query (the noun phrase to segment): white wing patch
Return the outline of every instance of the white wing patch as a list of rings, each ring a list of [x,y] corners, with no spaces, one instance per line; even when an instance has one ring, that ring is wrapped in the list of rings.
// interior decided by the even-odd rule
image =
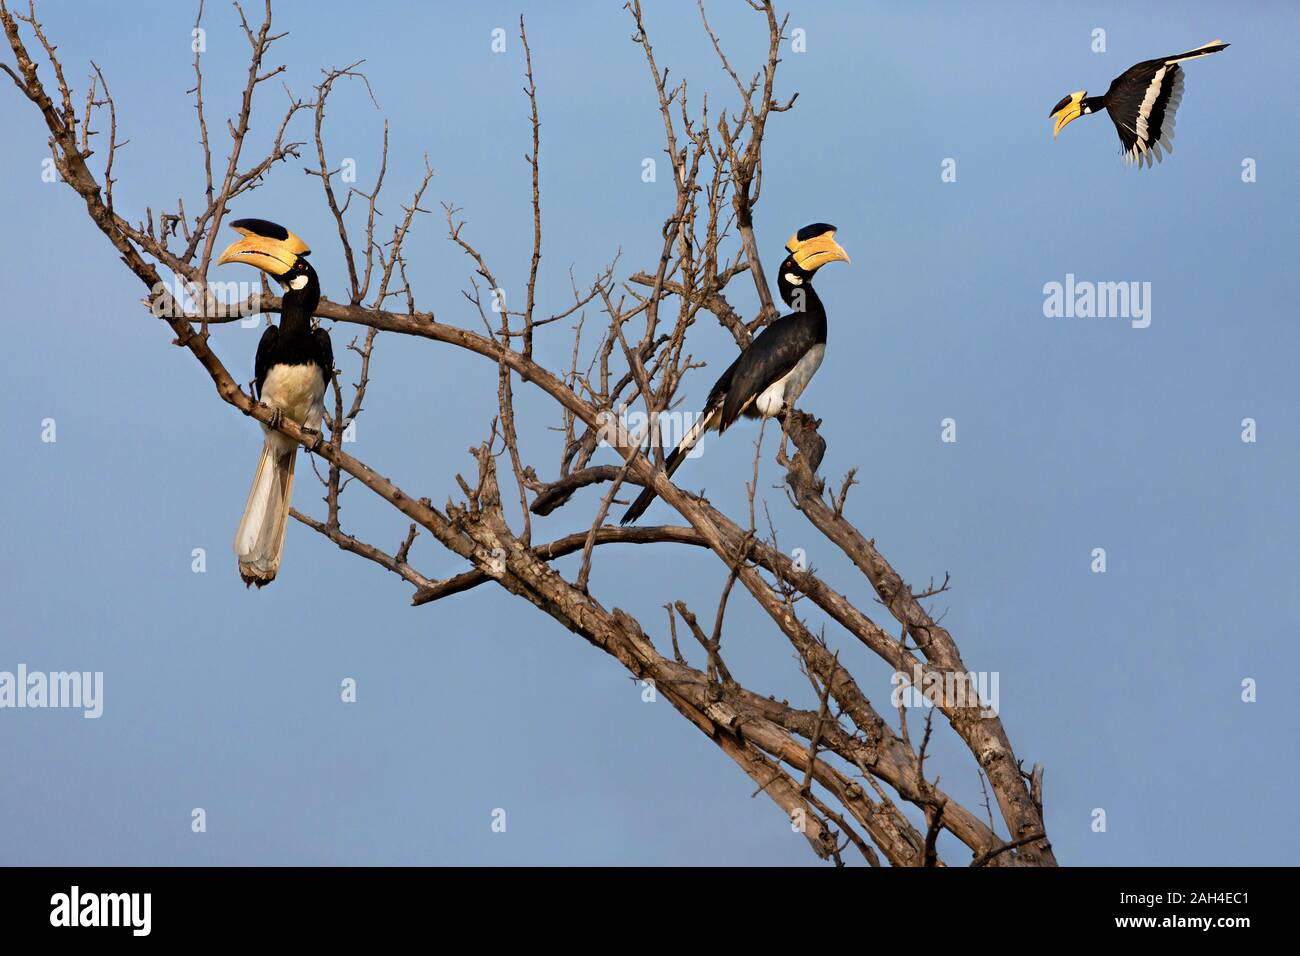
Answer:
[[[1148,138],[1147,120],[1161,90],[1164,77],[1168,67],[1164,67],[1155,73],[1147,89],[1143,100],[1139,108],[1137,120],[1137,133],[1140,140],[1145,142]]]
[[[1184,89],[1184,75],[1182,70],[1171,64],[1173,71],[1172,85],[1157,138],[1153,139],[1148,127],[1150,114],[1160,93],[1162,84],[1169,67],[1162,68],[1153,76],[1140,107],[1134,131],[1136,143],[1124,153],[1125,162],[1151,167],[1153,158],[1157,161],[1163,160],[1161,149],[1172,154],[1177,109],[1181,102]]]

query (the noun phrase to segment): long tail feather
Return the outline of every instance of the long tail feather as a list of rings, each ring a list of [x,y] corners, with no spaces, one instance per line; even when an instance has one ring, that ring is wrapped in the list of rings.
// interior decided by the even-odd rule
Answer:
[[[1208,55],[1219,52],[1231,45],[1222,41],[1217,39],[1215,40],[1189,51],[1167,59],[1166,63],[1175,63],[1202,56]]]
[[[239,563],[240,574],[246,585],[264,586],[274,580],[280,564],[290,507],[296,458],[296,447],[286,450],[274,447],[269,437],[265,444],[235,538],[234,547]]]
[[[676,448],[672,450],[665,460],[665,469],[667,476],[671,477],[691,450],[709,429],[716,426],[721,413],[721,402],[711,408],[707,409],[688,431]],[[657,496],[652,487],[647,486],[641,492],[620,520],[620,525],[625,525],[636,520],[642,515]]]

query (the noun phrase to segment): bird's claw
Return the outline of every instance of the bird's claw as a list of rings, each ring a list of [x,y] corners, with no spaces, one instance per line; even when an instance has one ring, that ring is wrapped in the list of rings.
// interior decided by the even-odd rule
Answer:
[[[322,442],[322,434],[320,430],[307,428],[303,427],[301,430],[303,434],[308,440],[304,442],[305,447],[310,451],[315,452],[320,446]]]
[[[261,403],[270,409],[270,417],[268,421],[268,426],[274,429],[279,427],[283,419],[283,410],[277,406],[266,403]]]

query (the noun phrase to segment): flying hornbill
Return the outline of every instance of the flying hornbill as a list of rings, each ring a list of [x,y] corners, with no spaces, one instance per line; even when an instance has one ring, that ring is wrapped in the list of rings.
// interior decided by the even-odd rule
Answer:
[[[271,407],[275,425],[285,416],[308,432],[318,432],[324,414],[324,393],[334,374],[332,345],[325,329],[312,329],[311,318],[321,296],[317,274],[305,258],[311,251],[299,237],[278,224],[258,219],[239,219],[230,225],[245,237],[226,248],[217,263],[244,262],[255,266],[275,279],[284,288],[280,326],[268,325],[260,340],[255,359],[254,397]],[[265,437],[262,453],[234,543],[241,577],[246,585],[264,586],[274,580],[280,564],[291,499],[297,443],[264,424]]]
[[[1183,72],[1178,63],[1218,52],[1230,45],[1218,39],[1185,53],[1138,63],[1116,78],[1102,97],[1088,97],[1086,90],[1074,92],[1066,96],[1050,111],[1049,116],[1055,118],[1054,139],[1068,123],[1081,116],[1105,108],[1117,129],[1126,163],[1151,166],[1153,154],[1156,161],[1162,160],[1161,147],[1171,153],[1176,111],[1183,94]]]
[[[784,247],[788,254],[779,268],[778,287],[782,300],[795,311],[779,318],[766,327],[723,373],[711,389],[701,416],[665,460],[666,473],[670,477],[707,430],[726,431],[739,417],[774,418],[793,406],[823,361],[827,332],[826,311],[811,282],[818,269],[833,261],[850,262],[847,252],[833,239],[837,227],[819,222],[798,230]],[[637,520],[657,495],[648,485],[624,514],[621,525]]]

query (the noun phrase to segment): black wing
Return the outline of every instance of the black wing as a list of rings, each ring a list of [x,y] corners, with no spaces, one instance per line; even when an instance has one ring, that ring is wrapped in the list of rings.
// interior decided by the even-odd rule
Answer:
[[[765,329],[724,373],[710,394],[710,406],[716,398],[722,398],[723,406],[720,430],[728,428],[765,389],[791,371],[802,357],[815,346],[825,341],[825,324],[804,313],[796,313],[778,319]]]
[[[316,360],[322,369],[327,386],[332,380],[334,373],[334,360],[331,340],[327,331],[322,328],[317,328],[313,333],[313,340],[316,350]]]
[[[273,362],[279,335],[279,328],[274,325],[268,325],[260,339],[255,358],[254,368],[255,374],[255,396],[259,401],[263,384]]]
[[[1175,122],[1175,114],[1183,94],[1183,71],[1177,64],[1162,60],[1151,60],[1135,65],[1115,80],[1106,94],[1106,109],[1117,129],[1126,160],[1151,165],[1153,159],[1162,160],[1161,147],[1171,153]]]

